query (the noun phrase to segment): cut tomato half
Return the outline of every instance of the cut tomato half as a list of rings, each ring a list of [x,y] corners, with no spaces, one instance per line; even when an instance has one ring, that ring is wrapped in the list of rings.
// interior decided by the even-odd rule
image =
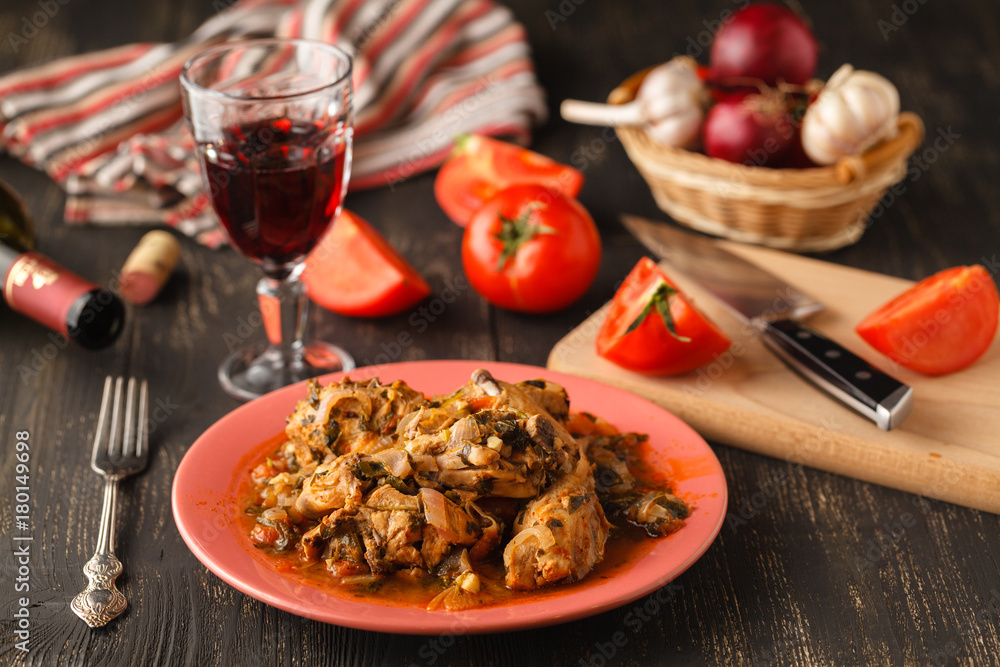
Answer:
[[[307,257],[302,278],[311,299],[324,308],[340,314],[361,317],[379,317],[391,315],[407,309],[430,294],[430,288],[421,276],[381,234],[362,218],[344,209],[330,230]]]

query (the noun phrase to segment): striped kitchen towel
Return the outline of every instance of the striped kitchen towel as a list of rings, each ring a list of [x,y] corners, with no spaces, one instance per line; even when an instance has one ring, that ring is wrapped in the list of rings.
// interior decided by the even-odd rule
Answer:
[[[544,94],[536,81],[524,30],[506,9],[489,0],[240,0],[202,24],[189,38],[174,44],[133,44],[91,54],[69,57],[0,77],[0,147],[24,162],[44,170],[67,191],[66,218],[68,222],[104,224],[169,224],[211,246],[226,242],[203,189],[192,139],[183,118],[178,72],[189,57],[207,47],[224,41],[266,36],[302,37],[334,43],[354,55],[355,143],[351,188],[387,185],[438,165],[448,154],[455,136],[466,133],[507,134],[526,142],[531,125],[545,120]]]

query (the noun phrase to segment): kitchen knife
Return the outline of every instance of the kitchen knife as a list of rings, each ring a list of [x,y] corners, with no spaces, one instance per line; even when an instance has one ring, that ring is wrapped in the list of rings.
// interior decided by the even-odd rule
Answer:
[[[771,351],[793,370],[833,397],[885,430],[899,426],[912,409],[913,389],[879,370],[843,347],[798,322],[824,309],[823,304],[787,284],[758,266],[724,249],[712,240],[631,215],[622,215],[621,220],[628,230],[658,257],[694,280],[717,298],[739,319],[749,325]]]

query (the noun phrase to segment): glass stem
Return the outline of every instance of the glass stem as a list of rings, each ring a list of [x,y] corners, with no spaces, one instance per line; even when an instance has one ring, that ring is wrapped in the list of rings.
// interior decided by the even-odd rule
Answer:
[[[285,371],[294,371],[302,365],[304,350],[304,337],[308,311],[308,300],[303,283],[295,278],[282,278],[264,277],[257,284],[258,299],[265,331],[270,344],[272,354],[280,356]]]

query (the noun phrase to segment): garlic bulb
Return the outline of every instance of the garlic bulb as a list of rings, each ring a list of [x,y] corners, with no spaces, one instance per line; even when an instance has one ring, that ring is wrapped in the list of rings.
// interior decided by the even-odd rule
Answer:
[[[634,101],[619,105],[598,104],[566,99],[561,106],[561,115],[568,121],[586,124],[618,126],[642,125],[653,140],[664,145],[687,147],[697,141],[704,114],[706,95],[704,86],[697,74],[693,61],[683,58],[677,58],[652,70],[647,74],[638,90]]]
[[[893,137],[896,132],[900,104],[898,92],[891,82],[876,73],[856,70],[845,64],[835,72],[817,98],[807,109],[802,124],[802,144],[807,155],[818,164],[833,164],[842,157],[861,154],[881,140]]]

